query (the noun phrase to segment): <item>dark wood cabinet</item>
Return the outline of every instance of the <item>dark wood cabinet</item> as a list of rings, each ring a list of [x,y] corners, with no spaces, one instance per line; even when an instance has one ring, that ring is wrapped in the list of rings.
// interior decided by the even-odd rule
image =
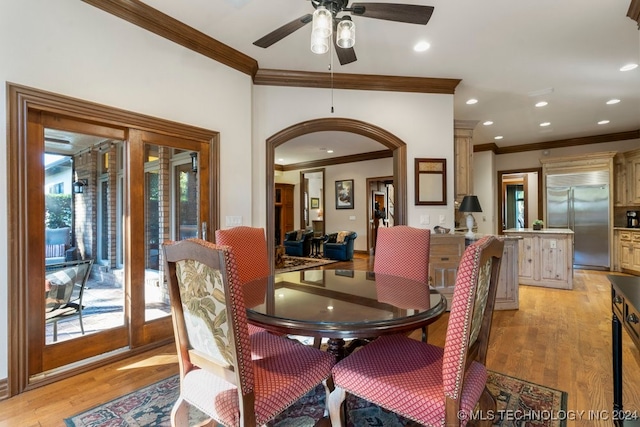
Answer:
[[[280,245],[283,244],[285,232],[294,230],[294,184],[287,184],[275,183],[275,234],[276,245]]]

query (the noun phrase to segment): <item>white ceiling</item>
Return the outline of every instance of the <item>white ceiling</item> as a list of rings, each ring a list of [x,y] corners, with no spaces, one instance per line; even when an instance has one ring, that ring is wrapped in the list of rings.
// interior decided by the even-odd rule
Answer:
[[[447,78],[462,78],[454,97],[454,119],[459,120],[476,120],[480,122],[474,131],[474,144],[494,143],[502,147],[629,131],[640,129],[640,67],[628,72],[618,71],[624,64],[640,62],[640,33],[636,22],[626,16],[631,0],[404,0],[396,3],[422,4],[436,7],[431,20],[426,26],[393,22],[355,16],[357,62],[342,67],[334,57],[334,72],[345,73]],[[311,25],[306,26],[266,49],[254,46],[253,42],[275,29],[314,10],[309,0],[142,0],[147,4],[257,60],[260,68],[327,72],[328,55],[314,55],[309,49]],[[319,154],[318,147],[331,148],[327,140],[352,137],[342,134],[307,136],[296,142],[282,145],[276,153],[276,158],[285,158],[284,164],[308,160],[312,153]],[[380,144],[368,141],[354,147],[354,152],[382,149]],[[423,53],[413,52],[412,45],[421,40],[429,41],[431,48]],[[548,106],[537,109],[534,105],[539,100],[548,101]],[[612,97],[622,101],[614,105],[605,105]],[[466,105],[468,98],[479,99],[476,105]],[[540,122],[552,122],[549,127],[539,127]],[[495,123],[491,126],[482,126],[487,119]],[[598,125],[599,120],[610,120],[610,124]],[[503,140],[494,140],[500,134]]]

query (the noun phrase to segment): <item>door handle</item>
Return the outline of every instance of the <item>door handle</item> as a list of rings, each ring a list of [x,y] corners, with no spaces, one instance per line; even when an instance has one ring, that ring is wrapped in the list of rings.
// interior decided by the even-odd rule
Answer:
[[[202,240],[207,240],[207,224],[206,222],[202,222],[201,227],[201,236]]]

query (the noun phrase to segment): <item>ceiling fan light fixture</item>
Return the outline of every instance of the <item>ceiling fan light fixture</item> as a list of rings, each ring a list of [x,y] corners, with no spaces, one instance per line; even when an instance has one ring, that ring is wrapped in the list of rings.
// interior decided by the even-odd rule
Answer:
[[[337,25],[337,37],[336,44],[341,48],[352,48],[355,44],[355,25],[349,16],[345,16]]]
[[[332,24],[333,18],[331,12],[323,6],[318,6],[313,14],[312,25],[312,39],[315,37],[321,37],[325,38],[331,36],[332,32]]]
[[[311,45],[310,47],[312,52],[316,54],[322,54],[327,53],[329,49],[329,45],[330,37],[323,37],[317,36],[312,33],[311,40]]]

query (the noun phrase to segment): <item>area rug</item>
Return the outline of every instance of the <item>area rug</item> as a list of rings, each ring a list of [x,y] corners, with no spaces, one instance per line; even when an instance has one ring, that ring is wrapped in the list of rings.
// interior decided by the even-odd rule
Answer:
[[[310,258],[290,256],[284,255],[284,267],[276,269],[275,272],[279,273],[302,270],[310,268],[314,268],[320,266],[337,262],[336,260],[325,259],[321,258]]]
[[[498,402],[494,425],[502,427],[563,427],[567,424],[559,415],[566,411],[567,393],[490,371],[488,387]],[[168,426],[171,409],[179,393],[179,379],[176,375],[64,420],[67,427],[103,427]],[[347,427],[381,426],[388,427],[417,427],[416,423],[405,419],[349,394],[346,401],[348,416]],[[269,427],[311,427],[323,414],[325,397],[323,387],[318,386],[270,423]],[[194,411],[191,415],[196,422],[202,415]]]

